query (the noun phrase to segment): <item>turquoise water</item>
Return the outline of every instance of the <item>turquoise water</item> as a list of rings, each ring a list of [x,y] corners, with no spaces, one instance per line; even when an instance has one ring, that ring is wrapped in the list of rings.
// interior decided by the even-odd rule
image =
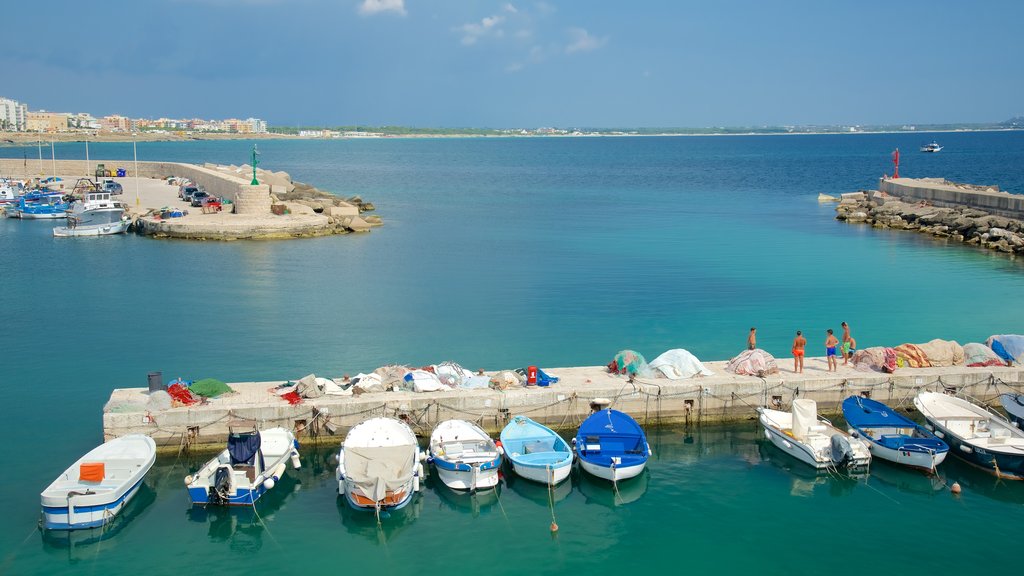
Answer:
[[[283,242],[183,243],[140,238],[52,239],[47,223],[0,220],[0,286],[4,302],[0,380],[6,387],[5,418],[16,440],[9,469],[17,483],[0,494],[6,520],[0,528],[0,573],[167,573],[184,551],[191,565],[236,566],[252,553],[275,569],[334,568],[341,558],[375,572],[447,567],[467,560],[460,536],[501,554],[495,573],[632,566],[628,551],[639,551],[651,567],[759,569],[767,558],[780,573],[808,554],[831,571],[854,572],[849,556],[859,529],[874,537],[904,539],[938,525],[982,527],[959,548],[906,545],[886,558],[923,572],[976,561],[1007,562],[1014,539],[997,525],[1024,501],[1021,490],[952,464],[945,472],[969,488],[959,500],[921,486],[927,479],[899,474],[887,484],[880,464],[867,484],[805,478],[756,442],[753,425],[689,431],[663,430],[643,495],[626,506],[608,507],[609,495],[581,481],[558,504],[559,537],[551,539],[545,491],[511,479],[499,506],[470,505],[430,488],[413,517],[394,518],[383,528],[338,508],[327,451],[303,453],[308,468],[259,507],[265,527],[235,513],[201,519],[189,511],[181,480],[192,463],[162,460],[147,479],[148,506],[142,498],[115,537],[72,551],[44,540],[35,528],[39,491],[62,469],[100,440],[100,411],[112,387],[145,385],[146,372],[237,381],[351,373],[394,362],[421,364],[450,359],[472,368],[605,364],[618,349],[630,347],[650,356],[681,346],[706,359],[726,359],[743,346],[749,326],[757,325],[760,346],[785,357],[794,329],[804,329],[814,347],[826,329],[848,320],[861,347],[942,338],[976,342],[994,333],[1022,332],[1024,312],[1017,304],[1024,281],[1020,261],[910,233],[888,232],[839,223],[815,196],[874,186],[896,145],[904,151],[901,174],[997,184],[1024,193],[1024,133],[936,134],[947,149],[935,156],[915,153],[922,137],[910,135],[682,138],[280,141],[260,143],[264,165],[342,195],[358,194],[375,203],[386,224],[367,235]],[[252,144],[245,142],[140,143],[140,159],[243,163]],[[90,156],[131,158],[131,145],[92,145]],[[58,158],[84,157],[82,144],[57,145]],[[898,516],[905,525],[881,529],[871,514]],[[36,149],[0,148],[0,156],[33,158]]]

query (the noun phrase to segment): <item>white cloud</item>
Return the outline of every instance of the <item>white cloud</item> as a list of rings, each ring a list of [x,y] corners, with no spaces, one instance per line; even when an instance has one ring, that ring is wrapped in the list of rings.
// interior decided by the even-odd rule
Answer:
[[[510,13],[515,14],[519,12],[517,8],[513,5],[511,3],[507,3],[503,6],[503,10]]]
[[[571,41],[566,47],[565,51],[569,53],[593,51],[605,45],[609,39],[607,36],[601,37],[593,36],[584,29],[575,27],[568,30]]]
[[[405,16],[406,12],[404,4],[404,0],[363,0],[358,9],[359,13],[365,15],[372,15],[385,12],[392,12]]]
[[[505,17],[498,15],[483,18],[479,23],[467,23],[457,29],[463,33],[463,37],[461,41],[463,45],[474,45],[481,37],[490,36],[502,37],[504,33],[499,26],[503,21]]]

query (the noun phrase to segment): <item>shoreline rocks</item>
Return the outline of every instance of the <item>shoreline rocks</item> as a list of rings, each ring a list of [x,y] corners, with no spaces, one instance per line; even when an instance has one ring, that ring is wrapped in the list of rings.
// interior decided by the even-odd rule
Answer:
[[[1024,253],[1024,221],[991,214],[979,209],[966,206],[946,207],[933,206],[926,201],[903,199],[876,191],[859,191],[842,195],[836,210],[836,219],[852,223],[863,223],[878,228],[914,231],[1008,254]]]

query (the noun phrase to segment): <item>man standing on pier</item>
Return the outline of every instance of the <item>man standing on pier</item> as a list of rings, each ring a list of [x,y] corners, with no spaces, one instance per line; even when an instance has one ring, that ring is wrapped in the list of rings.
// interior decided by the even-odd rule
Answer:
[[[843,330],[841,351],[844,359],[844,365],[847,365],[848,361],[852,355],[851,348],[852,350],[852,338],[850,334],[850,329],[847,323],[844,320],[841,324]]]
[[[756,347],[756,327],[751,327],[749,335],[747,344],[748,346],[748,350],[754,350]]]
[[[793,342],[792,352],[794,360],[794,373],[803,373],[803,361],[805,353],[806,338],[802,336],[802,332],[798,330]]]
[[[828,366],[828,371],[837,371],[836,352],[836,348],[839,342],[834,335],[832,329],[827,329],[827,338],[825,343],[826,349],[826,354]]]

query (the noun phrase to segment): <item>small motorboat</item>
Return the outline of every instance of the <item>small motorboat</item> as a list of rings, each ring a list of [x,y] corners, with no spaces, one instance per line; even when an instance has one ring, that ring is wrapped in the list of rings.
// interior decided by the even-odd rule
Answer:
[[[924,417],[935,434],[949,444],[952,453],[969,463],[1001,478],[1017,480],[1024,480],[1024,432],[999,415],[964,399],[933,392],[922,392],[915,397],[914,404]]]
[[[53,237],[72,237],[95,236],[101,236],[121,234],[126,232],[131,224],[130,220],[125,219],[115,223],[78,226],[79,225],[60,227],[54,227],[53,232]]]
[[[377,512],[400,509],[406,506],[421,489],[421,479],[424,473],[422,462],[425,458],[419,447],[418,440],[408,425],[396,419],[377,417],[359,423],[350,430],[342,443],[338,456],[337,478],[339,491],[352,508]]]
[[[23,219],[57,219],[66,218],[70,204],[64,200],[63,195],[57,192],[34,191],[21,196],[8,212],[8,216]]]
[[[943,462],[948,453],[949,448],[947,444],[938,438],[930,431],[882,403],[856,394],[843,401],[842,406],[844,417],[852,430],[851,434],[865,440],[872,456],[907,466],[932,471]]]
[[[194,474],[185,477],[185,483],[193,505],[253,505],[267,491],[273,488],[283,476],[289,459],[294,468],[299,469],[301,465],[294,435],[290,430],[278,427],[257,431],[254,427],[241,432],[230,429],[227,448],[208,462]]]
[[[133,434],[114,439],[91,450],[60,475],[41,494],[43,528],[50,530],[68,530],[101,527],[113,520],[138,491],[146,474],[155,462],[156,448],[153,438],[140,434]]]
[[[920,151],[928,153],[936,153],[942,150],[944,148],[935,141],[921,146]]]
[[[649,457],[652,453],[643,430],[633,418],[622,412],[610,409],[603,409],[593,413],[580,426],[573,442],[580,465],[584,471],[599,478],[615,482],[635,477],[643,471]]]
[[[819,470],[834,468],[844,468],[850,470],[866,468],[870,465],[871,454],[867,447],[860,440],[833,426],[827,419],[817,417],[816,402],[809,399],[798,399],[793,401],[792,412],[788,412],[758,407],[759,421],[764,430],[765,435],[776,447],[797,459]]]
[[[467,490],[490,489],[498,484],[498,474],[501,463],[501,451],[487,433],[475,424],[462,420],[447,420],[437,425],[431,435],[429,446],[429,461],[433,463],[442,482],[447,486],[455,490]]]
[[[524,416],[515,416],[499,435],[506,456],[517,474],[526,479],[550,485],[559,484],[569,476],[574,457],[568,443],[552,430]]]
[[[1009,421],[1019,428],[1024,427],[1024,395],[1015,393],[1004,393],[999,396],[1000,401],[1003,408],[1009,416]]]

